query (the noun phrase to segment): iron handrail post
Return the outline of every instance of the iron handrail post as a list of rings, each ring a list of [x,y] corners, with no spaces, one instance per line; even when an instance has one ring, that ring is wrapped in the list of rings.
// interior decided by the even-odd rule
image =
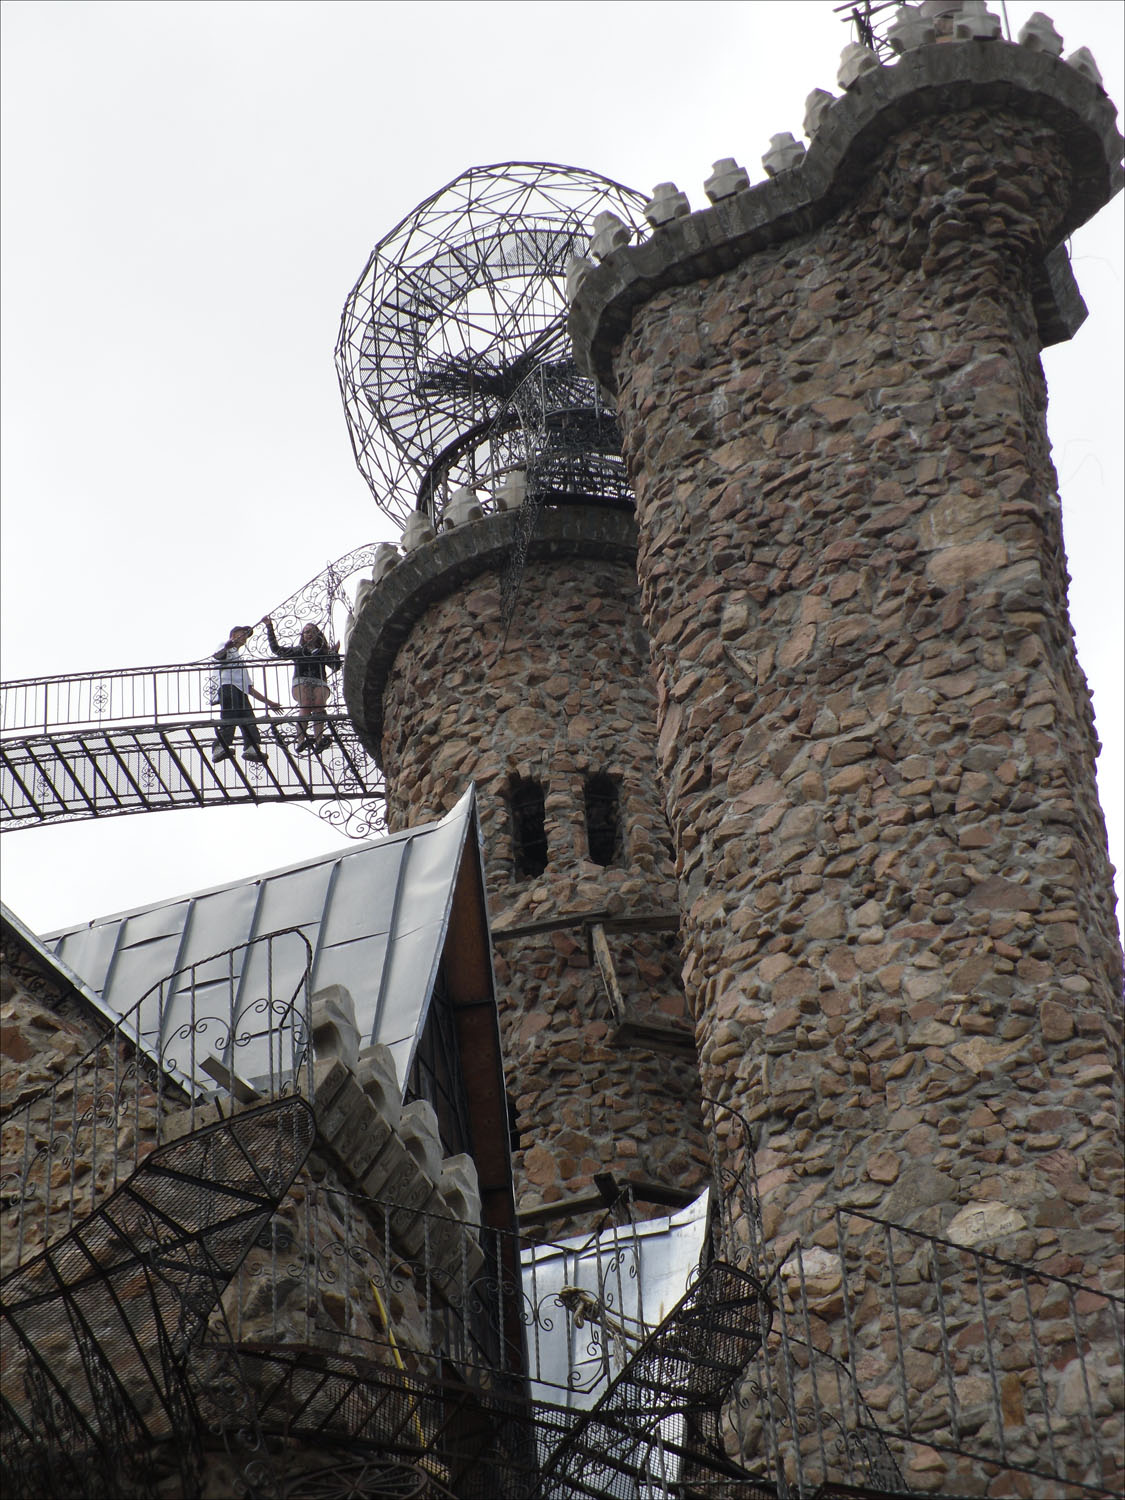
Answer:
[[[1055,1447],[1054,1432],[1051,1420],[1050,1402],[1043,1370],[1043,1359],[1035,1326],[1035,1311],[1032,1305],[1026,1271],[1020,1279],[1028,1315],[1028,1326],[1045,1426],[1049,1453],[1052,1465],[1057,1472],[1062,1472]]]
[[[829,1465],[824,1443],[824,1421],[820,1400],[817,1375],[814,1358],[815,1351],[809,1314],[808,1297],[801,1244],[799,1240],[796,1245],[797,1263],[801,1302],[801,1307],[806,1343],[810,1352],[809,1363],[809,1374],[812,1405],[816,1430],[816,1435],[822,1468],[822,1483],[829,1480]]]
[[[884,1225],[884,1245],[887,1262],[896,1345],[896,1358],[903,1402],[903,1419],[905,1435],[908,1440],[912,1439],[910,1407],[911,1399],[905,1368],[905,1341],[903,1335],[894,1257],[894,1241],[891,1228]]]

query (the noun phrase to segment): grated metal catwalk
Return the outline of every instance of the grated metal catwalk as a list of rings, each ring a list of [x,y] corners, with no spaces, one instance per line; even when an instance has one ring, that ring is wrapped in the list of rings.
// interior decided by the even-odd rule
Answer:
[[[6,1277],[0,1287],[0,1330],[4,1342],[3,1461],[6,1494],[16,1500],[59,1494],[114,1497],[156,1494],[164,1475],[158,1457],[175,1461],[181,1494],[194,1491],[201,1460],[195,1394],[188,1376],[187,1357],[250,1246],[265,1228],[308,1153],[316,1128],[308,1102],[296,1097],[268,1104],[153,1150],[124,1184],[50,1247]]]

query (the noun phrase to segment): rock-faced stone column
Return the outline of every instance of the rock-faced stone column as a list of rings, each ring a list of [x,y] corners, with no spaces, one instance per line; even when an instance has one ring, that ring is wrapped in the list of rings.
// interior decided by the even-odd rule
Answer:
[[[569,505],[541,513],[508,632],[502,622],[501,575],[516,538],[517,514],[499,513],[457,528],[411,552],[369,591],[350,638],[344,672],[349,713],[386,773],[389,823],[394,828],[440,816],[474,780],[478,790],[508,1081],[520,1135],[514,1159],[520,1210],[598,1198],[595,1175],[681,1196],[702,1189],[707,1173],[694,1054],[681,981],[671,840],[657,785],[654,694],[637,597],[634,521],[624,510]]]
[[[1113,1288],[1121,1287],[1121,1155],[1114,1091],[1122,977],[1104,825],[1095,790],[1093,715],[1069,628],[1059,504],[1046,431],[1041,345],[1070,334],[1080,304],[1056,246],[1119,188],[1120,142],[1111,105],[1095,83],[1055,57],[998,41],[921,46],[892,67],[873,67],[825,111],[803,164],[611,253],[581,283],[570,318],[578,361],[614,392],[638,508],[643,612],[657,667],[660,760],[676,844],[689,995],[705,1092],[735,1104],[757,1123],[765,1226],[782,1258],[795,1237],[835,1247],[834,1208],[848,1206]]]

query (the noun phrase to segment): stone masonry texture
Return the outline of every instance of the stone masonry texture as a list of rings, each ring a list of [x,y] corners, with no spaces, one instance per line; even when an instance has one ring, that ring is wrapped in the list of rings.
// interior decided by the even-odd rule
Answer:
[[[1113,1290],[1121,1288],[1121,1154],[1117,1092],[1121,966],[1103,821],[1095,792],[1093,715],[1069,628],[1057,485],[1048,447],[1035,292],[1041,264],[1071,213],[1076,173],[1059,131],[1037,115],[990,104],[891,120],[850,198],[823,220],[714,274],[667,274],[646,302],[634,289],[627,327],[606,319],[587,347],[590,363],[611,369],[638,511],[643,612],[657,672],[660,765],[676,844],[687,995],[696,1028],[703,1088],[755,1121],[765,1227],[780,1257],[792,1242],[836,1244],[831,1211],[841,1205],[937,1234],[971,1224],[966,1242]],[[1120,1356],[1106,1353],[1103,1445],[1076,1457],[1075,1479],[1120,1484]],[[907,1475],[922,1489],[973,1485],[973,1473],[939,1457]],[[650,270],[657,260],[657,236],[634,254]],[[926,1353],[918,1346],[917,1398],[924,1403]],[[1019,1409],[1011,1437],[1035,1446]],[[595,327],[580,297],[572,328]]]
[[[500,568],[510,542],[511,517],[498,516],[443,536],[403,562],[373,592],[367,608],[373,616],[396,583],[414,597],[434,595],[398,645],[379,695],[382,761],[388,786],[388,820],[392,829],[439,817],[473,780],[477,783],[509,1092],[516,1106],[519,1141],[513,1160],[518,1200],[524,1210],[594,1193],[595,1174],[700,1191],[709,1173],[700,1122],[698,1079],[686,1023],[674,915],[671,930],[635,931],[629,918],[674,913],[676,895],[669,833],[655,778],[655,705],[646,638],[639,624],[632,521],[574,507],[567,518],[542,518],[544,552],[530,557],[506,641],[501,624]],[[659,1051],[621,1040],[582,920],[600,913],[618,926],[607,935],[618,982],[637,1020],[683,1028],[688,1049]],[[510,800],[513,779],[536,780],[544,792],[548,858],[541,876],[520,876],[515,865]],[[588,776],[608,775],[618,787],[621,845],[609,866],[590,860],[583,789]],[[463,553],[469,564],[455,590],[443,592],[410,573],[441,574],[444,560]],[[368,614],[351,638],[349,666],[362,658]],[[579,555],[559,556],[561,528],[578,541]],[[504,542],[490,566],[487,548],[494,531]],[[369,677],[353,689],[372,693]]]
[[[133,1049],[93,1006],[5,929],[0,970],[0,1085],[4,1099],[2,1196],[6,1213],[0,1267],[7,1277],[87,1218],[159,1143],[214,1126],[223,1115],[216,1104],[187,1109],[178,1089],[159,1090],[155,1067],[138,1066]],[[232,1337],[245,1351],[238,1376],[262,1398],[277,1378],[276,1369],[254,1358],[286,1346],[310,1347],[337,1358],[361,1357],[368,1368],[392,1330],[397,1357],[412,1371],[425,1369],[432,1356],[433,1324],[423,1300],[441,1243],[452,1239],[446,1258],[460,1259],[459,1229],[447,1219],[425,1218],[426,1245],[403,1246],[395,1216],[370,1200],[322,1142],[308,1158],[265,1233],[256,1239],[209,1319],[212,1350],[197,1355],[202,1365],[213,1361],[216,1399],[215,1430],[226,1417],[232,1373],[221,1352]],[[190,1455],[161,1408],[155,1384],[138,1376],[119,1349],[127,1389],[154,1442],[140,1470],[161,1492],[179,1496],[186,1473],[190,1492],[217,1497],[240,1493],[251,1451],[226,1450],[217,1437]],[[82,1356],[67,1319],[61,1315],[35,1348],[64,1383],[81,1381]],[[341,1460],[351,1452],[343,1437],[339,1449],[295,1441],[273,1460],[275,1476],[316,1470],[334,1451]],[[6,1353],[5,1389],[18,1388],[26,1361],[16,1341]],[[151,1493],[129,1469],[123,1453],[115,1494]],[[363,1392],[352,1399],[367,1403],[376,1422],[380,1398]],[[322,1137],[331,1144],[327,1105],[320,1107]],[[372,1284],[379,1289],[387,1323],[370,1293]]]

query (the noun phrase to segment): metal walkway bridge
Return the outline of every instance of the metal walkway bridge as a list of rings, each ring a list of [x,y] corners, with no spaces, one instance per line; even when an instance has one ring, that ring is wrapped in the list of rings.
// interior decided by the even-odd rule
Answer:
[[[0,685],[0,830],[182,807],[294,800],[326,802],[321,815],[355,836],[364,837],[382,827],[382,778],[335,698],[327,705],[327,744],[320,754],[296,748],[300,732],[295,712],[257,714],[265,763],[246,760],[239,753],[217,764],[211,755],[218,715],[217,664],[151,667],[11,682]],[[277,704],[290,699],[288,662],[257,661],[249,663],[253,685]]]
[[[283,801],[318,802],[320,816],[351,837],[365,837],[383,830],[384,789],[381,772],[362,746],[344,710],[338,676],[325,710],[327,742],[319,754],[296,748],[302,735],[295,707],[255,714],[266,762],[247,761],[240,753],[216,764],[212,754],[218,711],[218,664],[210,660],[10,681],[0,685],[0,830],[177,808]],[[272,612],[279,638],[292,641],[307,620],[326,622],[351,608],[341,589],[345,579],[371,565],[377,544],[368,544],[337,560]],[[267,655],[259,630],[244,655],[253,686],[276,704],[291,704],[290,662]]]

